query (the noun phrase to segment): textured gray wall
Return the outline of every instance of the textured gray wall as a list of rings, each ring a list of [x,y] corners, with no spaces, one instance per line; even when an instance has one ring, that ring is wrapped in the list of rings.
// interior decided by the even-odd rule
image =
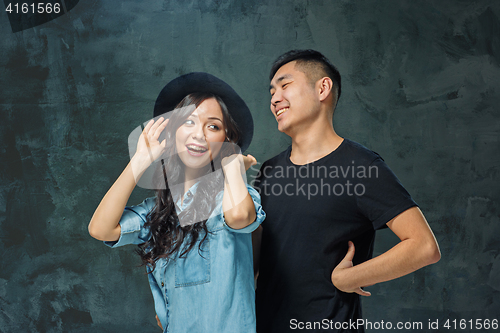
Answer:
[[[361,1],[165,0],[134,1],[82,0],[70,13],[38,27],[13,34],[5,11],[0,16],[0,235],[0,332],[158,332],[146,276],[132,247],[112,251],[88,235],[87,224],[100,199],[127,163],[127,135],[141,122],[149,118],[158,92],[168,80],[190,71],[207,71],[228,81],[249,104],[257,128],[250,150],[261,162],[286,148],[289,139],[278,133],[269,108],[268,71],[273,58],[292,48],[315,48],[329,57],[339,68],[343,77],[343,93],[334,122],[339,134],[357,141],[380,153],[421,206],[442,248],[442,261],[405,277],[368,288],[374,295],[363,300],[365,317],[372,321],[420,321],[454,319],[500,319],[500,212],[499,207],[500,3],[496,1]],[[388,230],[377,235],[376,254],[385,251],[398,240]],[[148,192],[138,189],[129,202],[138,203]]]

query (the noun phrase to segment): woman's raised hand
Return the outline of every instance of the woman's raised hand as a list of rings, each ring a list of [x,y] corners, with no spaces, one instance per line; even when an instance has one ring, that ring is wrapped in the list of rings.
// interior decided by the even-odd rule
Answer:
[[[257,160],[251,155],[233,154],[233,155],[226,157],[222,158],[221,164],[224,170],[229,167],[233,167],[239,169],[240,169],[243,164],[245,171],[246,171],[253,165],[257,164]]]
[[[243,155],[242,154],[244,163],[245,171],[246,171],[252,166],[257,164],[257,162],[256,158],[249,154],[247,156]]]
[[[225,176],[223,202],[223,210],[226,223],[233,229],[240,229],[246,227],[255,220],[256,216],[255,206],[251,197],[248,192],[247,186],[245,180],[245,171],[257,163],[256,159],[251,155],[234,154],[230,156],[223,158],[221,162]]]
[[[162,154],[166,144],[166,140],[159,142],[158,138],[167,125],[169,120],[161,117],[155,121],[153,119],[146,125],[139,138],[137,145],[136,155],[143,161],[148,161],[150,165]]]
[[[143,173],[157,158],[161,156],[166,144],[166,139],[160,143],[158,139],[161,133],[169,122],[161,116],[156,122],[152,120],[146,125],[139,138],[136,152],[127,166],[120,176],[106,194],[97,208],[89,224],[89,232],[91,236],[97,239],[107,241],[117,241],[121,234],[121,227],[119,223],[121,216],[129,198],[139,179]]]

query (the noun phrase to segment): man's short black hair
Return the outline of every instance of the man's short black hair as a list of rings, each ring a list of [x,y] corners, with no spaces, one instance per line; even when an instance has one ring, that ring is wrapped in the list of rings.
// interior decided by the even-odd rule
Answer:
[[[322,54],[314,50],[308,49],[306,50],[292,50],[285,53],[278,57],[273,64],[270,73],[270,82],[278,70],[284,65],[295,60],[298,69],[305,73],[308,78],[314,82],[327,75],[332,81],[337,90],[337,103],[341,93],[341,77],[339,72],[335,66]],[[322,75],[320,77],[316,74]]]

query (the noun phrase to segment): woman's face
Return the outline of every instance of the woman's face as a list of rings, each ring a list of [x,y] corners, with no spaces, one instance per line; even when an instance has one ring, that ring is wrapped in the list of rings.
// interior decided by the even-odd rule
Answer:
[[[226,135],[221,108],[218,102],[213,98],[208,98],[202,102],[176,131],[176,149],[181,160],[187,168],[194,169],[198,169],[204,167],[214,158],[218,155],[221,147],[221,143],[225,141]]]

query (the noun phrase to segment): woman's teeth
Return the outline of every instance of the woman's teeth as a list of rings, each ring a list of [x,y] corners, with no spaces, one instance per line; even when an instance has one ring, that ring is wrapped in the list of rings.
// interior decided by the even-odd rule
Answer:
[[[277,111],[276,116],[282,115],[281,114],[289,109],[288,107],[286,108],[284,108]]]
[[[207,151],[207,149],[203,147],[199,146],[192,145],[188,145],[187,148],[191,151],[197,152],[198,153],[202,153]]]

